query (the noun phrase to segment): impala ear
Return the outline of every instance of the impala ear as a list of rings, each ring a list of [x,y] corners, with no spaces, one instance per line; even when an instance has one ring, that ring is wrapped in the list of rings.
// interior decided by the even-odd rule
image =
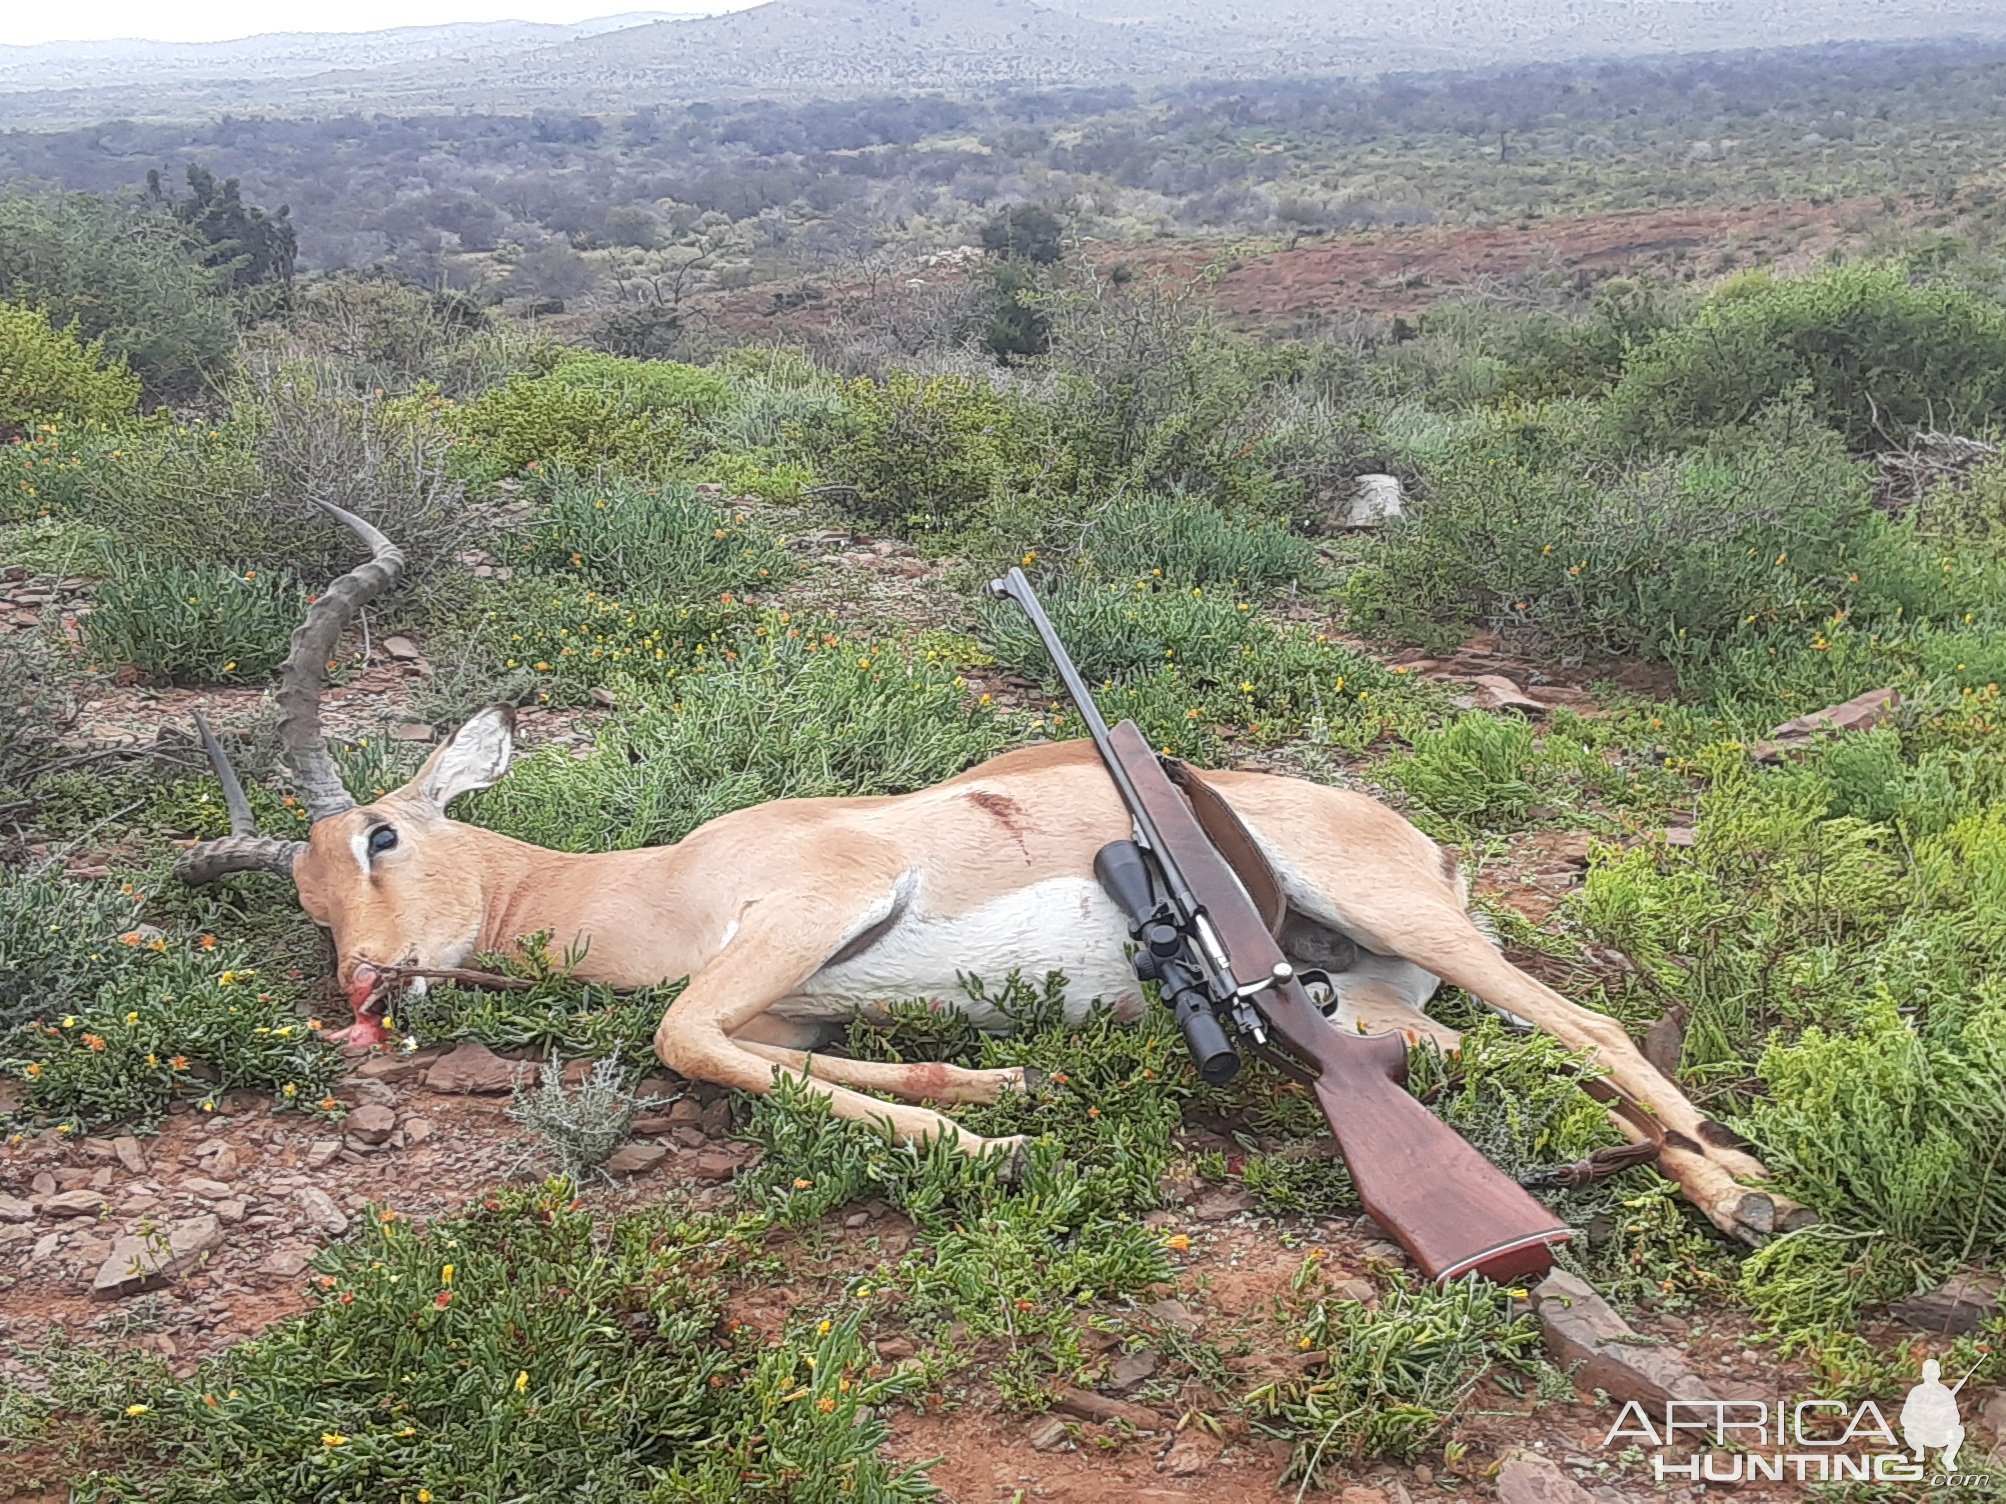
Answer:
[[[441,810],[459,794],[492,786],[507,772],[513,753],[514,708],[507,705],[490,705],[456,730],[446,743],[432,754],[411,784],[420,795]]]

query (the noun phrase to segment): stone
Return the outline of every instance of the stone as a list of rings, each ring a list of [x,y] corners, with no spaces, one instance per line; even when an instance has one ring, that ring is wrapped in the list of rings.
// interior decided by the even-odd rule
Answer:
[[[53,1257],[62,1245],[64,1235],[59,1232],[50,1232],[37,1241],[31,1255],[36,1262],[41,1262]]]
[[[201,1177],[192,1177],[180,1183],[182,1190],[203,1200],[216,1200],[231,1197],[233,1192],[230,1186],[221,1182]]]
[[[419,649],[409,638],[401,635],[392,635],[383,639],[382,646],[386,654],[393,660],[405,662],[419,661],[421,655]]]
[[[1541,718],[1547,714],[1549,707],[1528,695],[1511,679],[1502,675],[1489,674],[1476,677],[1473,682],[1479,708],[1495,711],[1509,711],[1532,718]]]
[[[435,1091],[468,1094],[505,1094],[531,1073],[529,1063],[504,1060],[482,1045],[469,1041],[459,1045],[430,1068],[425,1075],[425,1085]]]
[[[914,1355],[916,1351],[915,1345],[910,1339],[903,1337],[891,1337],[878,1341],[874,1347],[880,1360],[888,1363],[901,1361]]]
[[[1357,476],[1353,481],[1350,495],[1346,498],[1341,515],[1337,520],[1340,527],[1355,529],[1377,528],[1387,520],[1403,516],[1403,488],[1398,478],[1389,474],[1374,473]]]
[[[1505,1459],[1497,1474],[1496,1491],[1500,1504],[1594,1504],[1592,1496],[1549,1459],[1521,1451]]]
[[[1372,1282],[1361,1277],[1352,1277],[1333,1282],[1330,1288],[1330,1295],[1336,1299],[1352,1301],[1363,1304],[1376,1298],[1377,1291]]]
[[[1601,1388],[1619,1403],[1635,1400],[1653,1411],[1671,1399],[1713,1402],[1717,1397],[1670,1347],[1647,1345],[1587,1284],[1571,1274],[1556,1270],[1533,1290],[1531,1300],[1550,1354],[1561,1369],[1570,1370],[1577,1388]]]
[[[1669,1080],[1676,1080],[1682,1056],[1685,1029],[1683,1020],[1677,1013],[1668,1012],[1652,1023],[1646,1031],[1642,1046],[1642,1052],[1649,1063]]]
[[[239,1197],[215,1202],[213,1210],[219,1221],[226,1225],[236,1225],[243,1222],[248,1212],[248,1203]]]
[[[322,1139],[313,1142],[309,1147],[305,1161],[305,1167],[310,1171],[322,1169],[333,1160],[340,1151],[341,1145],[338,1140]]]
[[[294,1245],[286,1245],[274,1249],[262,1260],[258,1267],[261,1272],[285,1278],[295,1277],[311,1266],[311,1252]]]
[[[30,1221],[35,1216],[35,1208],[31,1202],[7,1195],[0,1194],[0,1222],[20,1223]]]
[[[349,1224],[349,1218],[334,1202],[327,1192],[316,1187],[308,1187],[297,1191],[295,1198],[304,1214],[310,1222],[335,1238],[345,1233]]]
[[[232,1148],[225,1146],[204,1161],[204,1167],[207,1174],[216,1180],[228,1180],[238,1172],[239,1166],[238,1156]]]
[[[32,1194],[37,1197],[45,1197],[55,1193],[58,1188],[54,1176],[46,1171],[36,1173],[31,1182]]]
[[[1845,733],[1870,729],[1880,723],[1900,702],[1899,692],[1892,688],[1883,688],[1864,693],[1840,704],[1785,722],[1772,730],[1768,738],[1751,750],[1755,761],[1772,763],[1805,746],[1821,733]]]
[[[1201,1318],[1196,1315],[1180,1300],[1167,1298],[1155,1302],[1145,1307],[1145,1314],[1161,1325],[1183,1333],[1195,1333],[1202,1324]]]
[[[1047,1417],[1034,1426],[1029,1435],[1029,1441],[1033,1451],[1044,1452],[1053,1450],[1064,1444],[1069,1437],[1066,1422],[1055,1417]]]
[[[620,1146],[604,1163],[605,1171],[617,1175],[632,1175],[643,1174],[656,1168],[666,1159],[668,1152],[665,1146],[654,1143],[630,1143]]]
[[[98,1192],[86,1189],[61,1191],[45,1199],[40,1206],[41,1214],[46,1217],[96,1217],[105,1205],[105,1199]]]
[[[1200,1432],[1186,1435],[1172,1446],[1160,1464],[1161,1471],[1172,1476],[1191,1477],[1206,1471],[1217,1459],[1222,1449],[1221,1442]]]
[[[1167,1422],[1156,1412],[1138,1404],[1068,1387],[1059,1392],[1053,1407],[1060,1412],[1087,1421],[1099,1423],[1119,1422],[1141,1431],[1163,1431]]]
[[[1254,1209],[1257,1201],[1251,1192],[1240,1186],[1212,1187],[1201,1194],[1193,1204],[1192,1213],[1198,1220],[1206,1222],[1222,1221]]]
[[[1667,826],[1663,834],[1663,840],[1667,846],[1683,849],[1690,849],[1696,845],[1697,834],[1695,827],[1685,826]]]
[[[389,732],[390,739],[401,742],[419,744],[435,741],[437,733],[434,728],[424,722],[406,721],[392,726]]]
[[[380,1105],[366,1105],[356,1109],[347,1116],[344,1126],[349,1135],[365,1144],[382,1144],[388,1140],[396,1127],[396,1113],[388,1107]]]
[[[217,1216],[205,1215],[172,1224],[151,1237],[129,1236],[116,1240],[93,1281],[91,1293],[94,1299],[113,1300],[156,1288],[196,1265],[223,1242],[223,1232]]]
[[[113,1150],[120,1164],[129,1172],[136,1175],[144,1175],[147,1171],[147,1163],[137,1139],[130,1136],[121,1136],[113,1140]]]
[[[1337,1504],[1387,1504],[1386,1495],[1379,1490],[1355,1485],[1344,1488],[1339,1495]],[[1421,1469],[1417,1467],[1415,1471],[1418,1479]]]
[[[355,1066],[353,1074],[364,1079],[389,1085],[418,1082],[430,1067],[447,1053],[444,1046],[429,1046],[415,1051],[371,1056]]]
[[[406,1142],[413,1145],[423,1143],[432,1137],[436,1131],[436,1126],[431,1120],[420,1118],[408,1118],[402,1126]]]
[[[737,1150],[729,1148],[707,1148],[696,1154],[691,1163],[691,1173],[696,1180],[714,1183],[730,1180],[743,1170],[746,1160]]]
[[[2006,1388],[1994,1392],[1979,1404],[1977,1414],[1980,1425],[1988,1429],[1995,1441],[1991,1455],[1997,1461],[2006,1461]]]
[[[717,1139],[729,1138],[734,1126],[733,1115],[733,1105],[729,1099],[719,1099],[702,1108],[698,1125],[707,1136]]]
[[[1892,1304],[1893,1314],[1907,1324],[1935,1334],[1954,1335],[1974,1330],[1999,1307],[2003,1282],[1999,1276],[1966,1272],[1954,1275],[1936,1290],[1908,1297]]]
[[[1151,1349],[1146,1348],[1122,1354],[1111,1367],[1109,1385],[1118,1392],[1125,1392],[1139,1386],[1155,1373],[1160,1363],[1160,1355]]]
[[[705,1110],[704,1105],[692,1098],[685,1097],[674,1102],[669,1108],[667,1116],[672,1124],[679,1125],[699,1126]]]

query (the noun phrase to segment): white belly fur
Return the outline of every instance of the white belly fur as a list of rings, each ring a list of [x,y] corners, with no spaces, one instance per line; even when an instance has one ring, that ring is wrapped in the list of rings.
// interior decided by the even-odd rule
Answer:
[[[985,1031],[1007,1032],[1011,1021],[995,1007],[970,1000],[956,973],[979,978],[993,996],[1014,969],[1035,986],[1053,971],[1066,978],[1066,1021],[1082,1022],[1096,1002],[1133,1007],[1139,1000],[1138,987],[1123,948],[1127,942],[1125,921],[1095,879],[1069,876],[1044,880],[953,918],[927,914],[923,889],[894,928],[859,955],[814,974],[795,995],[776,1004],[771,1011],[784,1017],[807,1020],[841,1019],[860,1011],[871,1017],[885,1003],[916,998],[964,1015]]]

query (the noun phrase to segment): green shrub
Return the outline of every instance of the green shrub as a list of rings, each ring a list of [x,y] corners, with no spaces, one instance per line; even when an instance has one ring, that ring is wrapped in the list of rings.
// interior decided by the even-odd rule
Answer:
[[[82,339],[101,343],[109,358],[124,361],[141,380],[148,403],[186,400],[198,395],[207,381],[223,370],[236,344],[235,320],[216,273],[201,263],[202,246],[169,215],[117,200],[83,193],[39,194],[16,191],[0,194],[0,299],[45,309],[54,324],[78,323]]]
[[[1478,822],[1492,828],[1518,825],[1541,793],[1533,781],[1537,754],[1531,725],[1515,716],[1472,712],[1441,729],[1417,733],[1411,754],[1392,760],[1382,768],[1385,775],[1434,812],[1453,821]]]
[[[53,328],[44,311],[0,303],[0,440],[16,437],[41,425],[73,422],[109,423],[132,414],[140,396],[140,384],[121,360],[107,359],[102,337],[86,345],[80,341],[76,321],[61,329]]]
[[[606,727],[590,758],[540,752],[520,762],[508,778],[471,802],[476,820],[520,838],[569,850],[628,848],[677,840],[709,818],[773,798],[899,793],[937,783],[1005,747],[1007,734],[993,712],[972,703],[955,674],[924,660],[907,660],[885,644],[811,631],[771,614],[712,643],[701,667],[673,679],[667,702],[621,715]]]
[[[169,934],[139,928],[140,898],[106,883],[86,885],[0,869],[0,1072],[20,1082],[27,1118],[79,1127],[157,1120],[176,1098],[212,1105],[220,1091],[233,1087],[261,1089],[302,1108],[318,1104],[342,1069],[338,1051],[322,1042],[295,1010],[297,989],[260,972],[245,947],[191,934]]]
[[[249,683],[265,679],[285,658],[291,633],[305,613],[305,592],[287,576],[208,565],[184,565],[139,553],[120,564],[116,572],[98,584],[90,611],[79,620],[84,651],[101,666],[131,665],[158,680],[181,684]]]
[[[1491,414],[1429,478],[1427,493],[1410,516],[1391,525],[1346,589],[1358,625],[1423,640],[1458,637],[1480,624],[1503,628],[1549,650],[1678,658],[1764,625],[1827,626],[1836,612],[1861,617],[1945,608],[1941,571],[1926,559],[1905,529],[1876,510],[1866,476],[1845,455],[1836,436],[1784,410],[1743,429],[1714,435],[1678,459],[1603,478],[1574,450],[1587,415],[1579,409],[1507,407]]]
[[[466,403],[441,405],[434,410],[455,440],[453,452],[455,473],[472,482],[485,483],[512,476],[570,469],[591,473],[604,468],[638,477],[661,475],[690,455],[692,412],[673,400],[683,385],[680,378],[652,379],[646,368],[668,363],[622,361],[612,356],[586,356],[585,361],[603,361],[633,370],[631,381],[618,380],[593,366],[571,362],[574,375],[564,375],[565,365],[542,377],[515,376]],[[704,383],[691,383],[691,395],[700,406],[710,388]],[[694,368],[671,366],[677,372]]]
[[[596,352],[580,351],[565,354],[542,380],[555,388],[603,395],[625,412],[678,416],[690,420],[715,419],[724,413],[734,401],[731,385],[722,376],[701,367],[661,360],[631,360]]]
[[[853,492],[843,504],[864,523],[903,536],[951,534],[971,526],[1014,488],[1030,486],[1032,462],[1014,408],[989,386],[962,378],[922,378],[896,371],[880,382],[859,379],[847,391],[848,426],[830,455],[830,472]]]
[[[1307,579],[1316,569],[1316,552],[1309,543],[1266,521],[1239,522],[1200,501],[1184,496],[1123,502],[1091,516],[1080,540],[1080,564],[1108,579],[1160,578],[1173,583],[1254,591]]]
[[[279,1504],[303,1498],[566,1498],[605,1490],[620,1498],[827,1504],[843,1499],[910,1500],[932,1495],[923,1470],[883,1457],[889,1405],[918,1384],[917,1375],[876,1376],[857,1329],[867,1306],[843,1300],[821,1322],[805,1313],[773,1347],[727,1327],[728,1272],[757,1256],[755,1236],[674,1208],[643,1211],[600,1228],[561,1180],[533,1190],[500,1189],[479,1207],[421,1228],[372,1215],[363,1234],[326,1251],[307,1311],[178,1380],[156,1375],[99,1391],[89,1422],[117,1467],[82,1484],[95,1497],[153,1504]]]
[[[1950,282],[1916,283],[1898,263],[1836,267],[1794,280],[1752,272],[1720,288],[1690,321],[1668,330],[1633,355],[1610,398],[1608,418],[1612,432],[1631,446],[1652,450],[1696,444],[1716,430],[1748,422],[1771,404],[1801,395],[1819,421],[1839,431],[1856,452],[1900,443],[1917,427],[1932,425],[1967,432],[1988,427],[2006,415],[2006,309]]]
[[[696,496],[688,485],[617,480],[598,485],[568,473],[555,480],[518,544],[523,561],[551,571],[572,571],[604,589],[641,592],[682,602],[714,598],[724,593],[775,588],[793,572],[794,558],[761,528]]]

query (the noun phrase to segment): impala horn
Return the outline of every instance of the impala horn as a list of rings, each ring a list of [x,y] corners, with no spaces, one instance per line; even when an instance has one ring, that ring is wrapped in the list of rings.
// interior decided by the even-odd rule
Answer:
[[[294,631],[275,697],[280,707],[279,733],[285,761],[304,798],[310,819],[316,821],[354,807],[355,802],[344,787],[320,729],[319,710],[331,656],[357,610],[396,584],[406,562],[400,549],[370,523],[324,500],[318,503],[371,549],[371,558],[345,573],[312,601],[300,626]],[[225,797],[233,834],[198,844],[176,865],[176,876],[189,885],[201,885],[238,871],[268,871],[291,878],[293,862],[306,843],[258,835],[248,801],[216,738],[198,710],[196,725]]]

